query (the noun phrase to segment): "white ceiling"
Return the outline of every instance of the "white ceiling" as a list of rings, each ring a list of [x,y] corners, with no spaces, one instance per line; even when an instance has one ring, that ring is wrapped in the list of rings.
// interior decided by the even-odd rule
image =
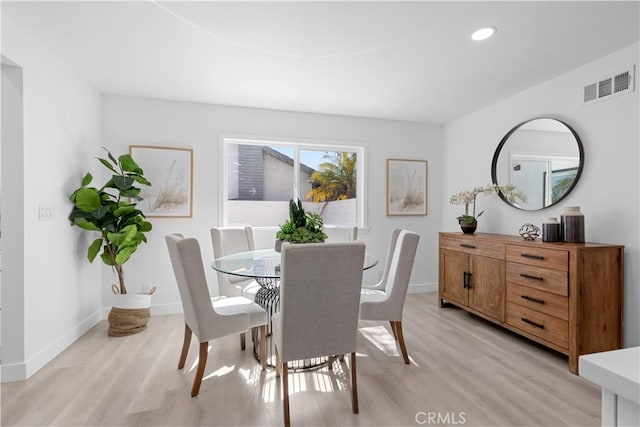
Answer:
[[[41,42],[68,63],[102,92],[219,104],[440,123],[459,117],[638,41],[639,37],[639,1],[503,2],[195,2],[2,2],[2,20],[8,19],[37,35]],[[469,34],[486,24],[499,28],[493,39],[473,43]],[[577,97],[582,82],[576,82]]]

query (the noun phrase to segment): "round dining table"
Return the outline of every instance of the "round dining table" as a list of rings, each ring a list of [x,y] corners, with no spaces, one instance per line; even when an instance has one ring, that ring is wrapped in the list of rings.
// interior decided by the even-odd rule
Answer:
[[[222,273],[251,278],[262,281],[261,285],[267,286],[277,282],[280,277],[280,264],[281,254],[273,249],[261,249],[236,253],[217,258],[211,264],[212,268]],[[363,266],[363,270],[369,269],[377,265],[378,261],[376,257],[366,252]]]

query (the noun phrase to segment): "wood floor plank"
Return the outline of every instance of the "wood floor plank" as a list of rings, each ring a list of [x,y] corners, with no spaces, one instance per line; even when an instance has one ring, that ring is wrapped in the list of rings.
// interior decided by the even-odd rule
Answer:
[[[438,307],[436,294],[410,294],[407,298],[403,323],[404,335],[411,363],[406,366],[387,322],[360,322],[357,349],[359,414],[352,414],[349,363],[335,362],[331,371],[325,368],[308,372],[291,372],[289,386],[292,424],[304,426],[332,425],[349,426],[400,426],[426,424],[427,417],[439,417],[439,424],[464,424],[468,426],[596,426],[600,424],[600,389],[568,371],[565,357],[454,307]],[[153,316],[145,332],[130,337],[108,338],[106,321],[99,324],[27,381],[2,384],[2,426],[263,426],[282,425],[282,387],[272,368],[263,372],[253,356],[251,342],[242,352],[235,336],[212,341],[199,397],[191,398],[190,391],[197,363],[198,343],[192,342],[184,369],[177,370],[185,323],[181,315]]]

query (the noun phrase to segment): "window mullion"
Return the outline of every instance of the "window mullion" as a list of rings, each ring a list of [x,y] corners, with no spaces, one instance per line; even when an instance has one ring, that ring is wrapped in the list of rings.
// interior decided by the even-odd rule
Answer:
[[[292,199],[296,201],[299,197],[298,195],[299,193],[299,185],[300,187],[299,178],[299,174],[298,172],[300,168],[300,148],[296,145],[294,153],[293,178],[293,192]]]

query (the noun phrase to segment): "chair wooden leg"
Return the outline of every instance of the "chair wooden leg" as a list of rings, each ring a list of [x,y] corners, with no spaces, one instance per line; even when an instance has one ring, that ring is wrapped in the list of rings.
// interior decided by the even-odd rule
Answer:
[[[184,338],[183,345],[178,365],[178,369],[182,369],[184,367],[188,353],[192,336],[192,332],[188,325],[185,322]]]
[[[282,373],[283,395],[283,403],[284,425],[286,427],[290,427],[290,418],[289,405],[288,382],[288,368],[287,363],[282,363]]]
[[[208,354],[208,342],[201,342],[199,349],[199,360],[192,389],[191,396],[194,397],[198,395],[204,372],[207,360]]]
[[[241,333],[240,335],[240,339],[241,351],[245,351],[246,347],[246,333]]]
[[[409,358],[407,352],[407,351],[404,340],[402,326],[402,322],[400,321],[396,321],[395,324],[396,330],[398,337],[398,339],[405,364],[410,364]]]
[[[351,376],[352,398],[352,410],[354,414],[358,414],[359,410],[358,403],[357,389],[356,368],[356,353],[352,351],[351,356]]]
[[[394,321],[390,321],[391,329],[395,340],[396,340],[397,342],[398,338],[396,331],[396,326]]]
[[[263,371],[266,369],[267,356],[266,355],[266,325],[263,325],[259,327],[260,331],[260,355],[261,367]]]
[[[275,366],[276,372],[276,377],[280,377],[281,375],[281,363],[279,354],[277,348],[275,349],[276,357],[276,362]]]

